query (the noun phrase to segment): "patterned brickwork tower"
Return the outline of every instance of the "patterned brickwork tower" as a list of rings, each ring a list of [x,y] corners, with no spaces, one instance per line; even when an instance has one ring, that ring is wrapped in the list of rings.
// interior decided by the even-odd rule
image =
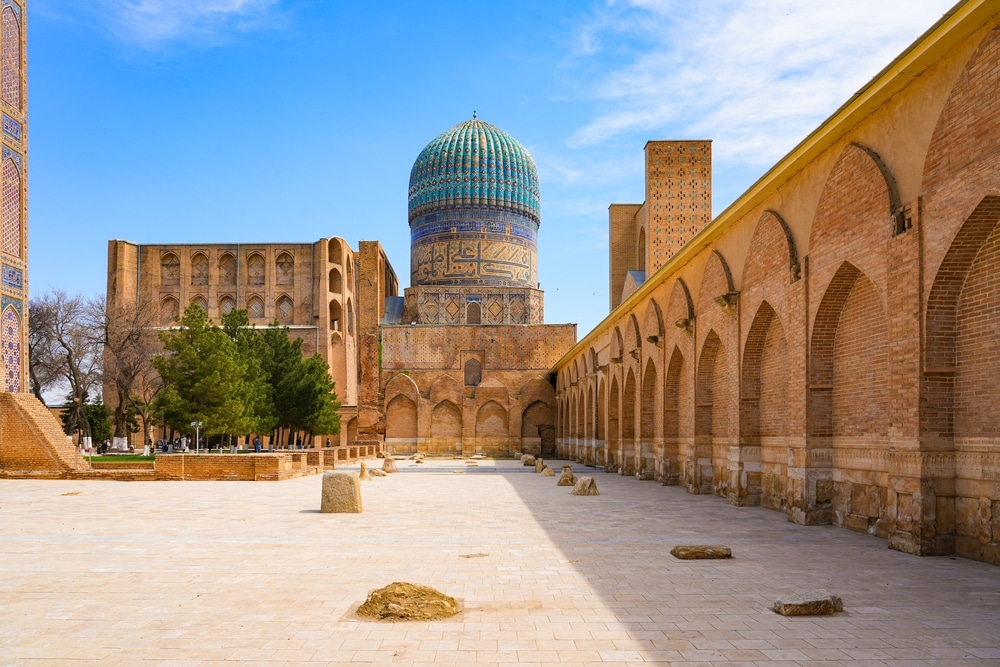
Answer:
[[[612,204],[609,209],[610,251],[610,306],[613,310],[645,280],[663,266],[688,242],[711,222],[711,141],[648,141],[645,147],[645,200],[643,204]]]
[[[27,35],[26,0],[0,0],[0,114],[2,119],[0,157],[0,330],[0,467],[0,473],[46,471],[50,473],[83,468],[83,460],[62,434],[57,422],[38,400],[27,394],[28,388],[27,207],[27,176],[28,158],[26,49]]]

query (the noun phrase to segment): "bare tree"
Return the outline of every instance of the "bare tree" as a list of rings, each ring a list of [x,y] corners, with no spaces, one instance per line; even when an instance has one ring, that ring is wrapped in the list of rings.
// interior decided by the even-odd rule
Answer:
[[[91,437],[91,429],[83,407],[100,383],[101,359],[101,347],[88,318],[89,304],[80,296],[69,297],[62,290],[56,290],[49,294],[44,294],[31,304],[33,321],[37,313],[43,314],[38,323],[38,355],[44,364],[46,355],[50,355],[52,367],[68,387],[68,399],[70,403],[68,425],[70,431],[78,431],[82,437]],[[40,394],[43,381],[38,379],[39,391],[36,395]]]
[[[53,318],[55,314],[50,300],[31,299],[29,306],[29,378],[31,391],[38,400],[44,402],[43,394],[57,388],[63,377],[61,370],[61,358],[51,335]]]
[[[91,316],[95,331],[100,331],[103,350],[105,391],[114,392],[114,437],[119,438],[127,437],[130,409],[142,419],[144,443],[149,442],[153,403],[162,385],[159,375],[151,363],[151,358],[162,350],[156,331],[156,310],[141,301],[131,304],[119,305],[107,304],[102,297],[91,302]]]

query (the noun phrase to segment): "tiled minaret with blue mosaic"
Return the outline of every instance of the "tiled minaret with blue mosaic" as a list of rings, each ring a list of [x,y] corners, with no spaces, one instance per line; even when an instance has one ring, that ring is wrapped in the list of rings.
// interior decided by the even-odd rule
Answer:
[[[411,287],[405,293],[405,320],[419,324],[539,324],[543,322],[543,293],[538,289],[537,238],[540,222],[540,193],[537,171],[531,155],[520,142],[502,130],[477,118],[475,112],[472,119],[454,126],[428,143],[414,162],[409,181],[408,209],[411,234]]]

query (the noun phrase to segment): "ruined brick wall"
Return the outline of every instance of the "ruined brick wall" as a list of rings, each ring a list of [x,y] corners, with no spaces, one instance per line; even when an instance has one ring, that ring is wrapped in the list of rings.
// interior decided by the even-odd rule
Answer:
[[[53,414],[31,394],[0,393],[0,471],[6,472],[59,473],[85,469],[87,465],[61,427]]]

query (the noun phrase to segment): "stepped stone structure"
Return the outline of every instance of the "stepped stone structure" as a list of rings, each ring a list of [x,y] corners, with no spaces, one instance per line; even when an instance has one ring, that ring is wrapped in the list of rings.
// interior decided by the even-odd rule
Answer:
[[[612,314],[556,362],[559,455],[686,487],[690,493],[714,493],[734,505],[766,505],[800,524],[833,524],[883,537],[891,548],[922,555],[954,554],[1000,564],[1000,347],[1000,56],[1000,4],[987,0],[962,1],[712,221],[706,218],[709,148],[705,142],[650,142],[646,148],[646,202],[610,207]]]
[[[27,70],[25,65],[27,52],[27,0],[1,0],[0,5],[0,113],[2,120],[0,131],[0,178],[3,182],[0,186],[0,473],[75,471],[83,467],[82,459],[68,442],[58,423],[39,401],[27,393],[28,373],[28,322],[27,171],[28,163]]]

